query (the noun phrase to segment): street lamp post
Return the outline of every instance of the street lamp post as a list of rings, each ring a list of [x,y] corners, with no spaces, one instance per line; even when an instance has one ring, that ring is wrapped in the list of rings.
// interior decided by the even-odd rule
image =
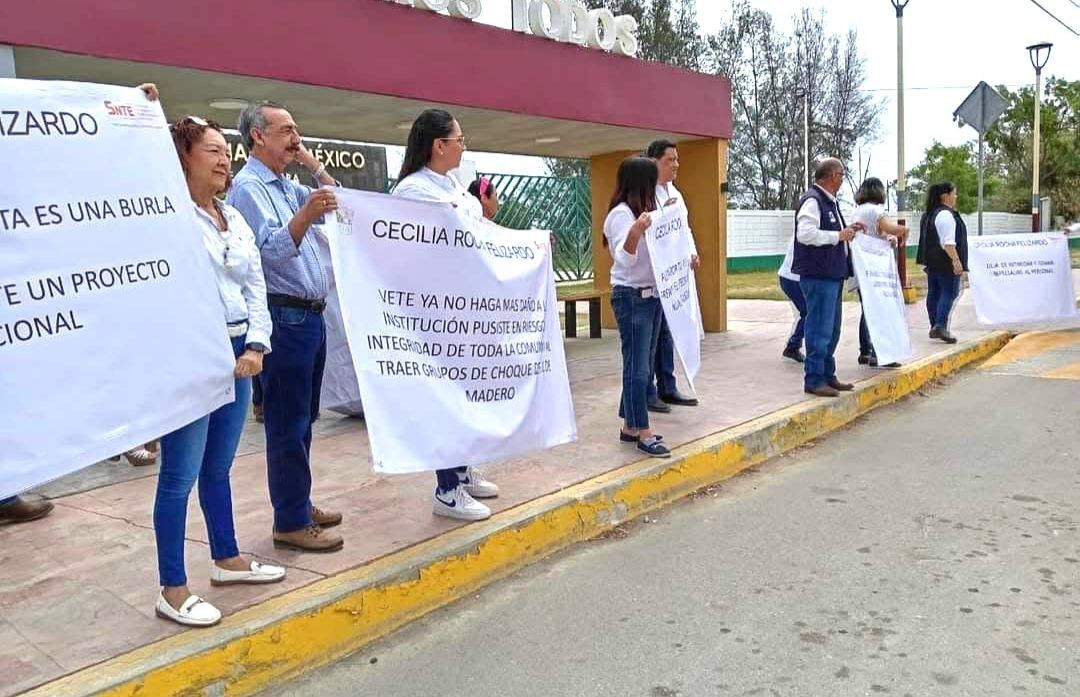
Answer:
[[[1039,232],[1041,228],[1040,217],[1041,205],[1039,187],[1040,149],[1041,93],[1041,72],[1048,60],[1052,46],[1048,41],[1026,47],[1029,54],[1029,58],[1036,72],[1034,125],[1033,134],[1033,159],[1032,208],[1032,232]]]
[[[897,23],[897,107],[898,111],[897,132],[897,142],[898,174],[896,182],[897,208],[899,213],[903,213],[906,209],[906,177],[904,157],[905,136],[904,125],[904,96],[903,69],[903,12],[910,0],[890,0],[896,11]]]
[[[897,108],[898,112],[897,131],[897,162],[898,172],[895,185],[898,221],[902,225],[907,224],[903,216],[907,207],[906,176],[904,156],[905,137],[904,124],[903,41],[903,12],[910,0],[890,0],[896,12],[897,22]],[[897,246],[897,264],[901,287],[906,303],[913,303],[916,299],[915,289],[908,284],[906,268],[906,250],[902,244]]]

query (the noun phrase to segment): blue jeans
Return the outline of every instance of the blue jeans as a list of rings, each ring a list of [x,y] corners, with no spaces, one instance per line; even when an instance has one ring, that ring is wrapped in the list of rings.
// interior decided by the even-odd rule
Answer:
[[[947,274],[941,274],[927,272],[928,284],[926,303],[930,327],[947,330],[952,307],[959,295],[960,289],[960,276],[951,273]]]
[[[834,354],[839,340],[842,321],[842,305],[843,281],[834,279],[810,278],[803,276],[799,282],[806,300],[807,314],[805,325],[806,357],[804,364],[804,386],[809,389],[820,387],[836,379],[836,370]]]
[[[648,404],[648,388],[655,359],[656,347],[659,335],[662,310],[658,297],[642,298],[639,289],[623,286],[613,286],[611,300],[619,331],[623,361],[622,382],[622,393],[620,401],[619,416],[625,419],[627,429],[649,429]]]
[[[650,376],[648,388],[648,398],[651,402],[660,395],[671,395],[677,391],[677,383],[675,373],[675,360],[673,339],[661,306],[660,323],[652,373]]]
[[[326,355],[326,333],[322,315],[305,309],[273,305],[269,307],[273,325],[272,352],[266,356],[261,380],[267,453],[268,485],[274,513],[274,530],[283,533],[299,530],[311,524],[311,489],[310,448],[312,436],[312,423],[319,408],[319,399]]]
[[[858,295],[860,301],[861,311],[859,330],[859,352],[860,356],[875,357],[876,353],[873,346],[866,320],[865,310],[862,306],[862,301],[861,290]]]
[[[778,275],[780,288],[794,305],[799,315],[793,331],[786,344],[787,349],[796,350],[801,348],[805,332],[805,321],[807,313],[806,301],[799,282]]]
[[[162,461],[158,478],[153,517],[158,556],[160,584],[167,587],[182,586],[187,584],[184,561],[184,548],[189,494],[197,479],[199,499],[206,523],[212,558],[216,560],[238,556],[233,520],[230,480],[230,471],[246,417],[250,398],[251,378],[236,379],[234,401],[195,421],[161,438]],[[234,354],[238,356],[244,351],[244,337],[232,338]]]

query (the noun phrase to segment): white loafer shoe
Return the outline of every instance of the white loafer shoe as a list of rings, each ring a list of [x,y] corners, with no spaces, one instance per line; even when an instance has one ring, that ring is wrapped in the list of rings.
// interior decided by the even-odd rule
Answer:
[[[280,582],[285,578],[286,569],[279,566],[261,563],[253,560],[248,571],[235,571],[223,569],[216,564],[211,564],[210,579],[213,586],[240,584],[264,584]]]
[[[223,615],[218,609],[198,596],[192,595],[187,598],[178,610],[173,608],[166,600],[163,594],[159,594],[155,613],[160,617],[170,620],[182,625],[196,627],[208,627],[219,623]]]

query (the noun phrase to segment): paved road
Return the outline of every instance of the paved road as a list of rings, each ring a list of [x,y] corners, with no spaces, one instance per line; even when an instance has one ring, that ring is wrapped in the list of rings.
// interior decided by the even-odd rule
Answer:
[[[1080,695],[1080,494],[1080,381],[1031,377],[1039,372],[1002,368],[968,373],[948,385],[877,413],[825,440],[664,511],[656,518],[541,563],[326,668],[265,695],[494,697],[738,695],[832,697],[855,695]]]

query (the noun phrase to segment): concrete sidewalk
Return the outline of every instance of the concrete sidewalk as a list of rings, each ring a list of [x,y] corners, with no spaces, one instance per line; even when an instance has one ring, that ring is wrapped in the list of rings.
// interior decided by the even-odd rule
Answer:
[[[254,614],[242,613],[214,629],[189,631],[155,617],[153,608],[158,588],[152,518],[155,478],[152,471],[125,470],[133,479],[59,497],[55,514],[36,523],[0,529],[0,697],[10,696],[182,633],[175,642],[147,648],[45,689],[50,694],[87,694],[113,685],[109,694],[135,694],[124,676],[138,674],[140,660],[157,660],[184,645],[194,653],[209,651],[253,631]],[[431,474],[383,477],[371,473],[365,423],[324,413],[313,447],[315,503],[343,512],[344,551],[328,555],[297,554],[273,549],[260,430],[250,423],[232,474],[236,526],[242,552],[289,567],[288,581],[271,587],[209,587],[206,533],[195,496],[189,511],[187,562],[191,588],[230,615],[246,608],[272,613],[272,623],[295,612],[314,616],[319,599],[335,579],[351,582],[407,550],[413,564],[438,560],[441,541],[473,549],[498,528],[501,517],[451,533],[464,525],[430,514]],[[671,415],[655,415],[654,427],[674,446],[690,444],[783,409],[806,410],[829,400],[807,401],[801,389],[801,366],[779,357],[793,315],[789,304],[765,301],[729,301],[730,332],[706,337],[698,382],[702,403],[698,408],[674,408]],[[484,468],[504,492],[491,506],[496,513],[537,500],[582,482],[601,482],[604,475],[639,460],[634,450],[618,443],[616,414],[621,365],[615,332],[607,331],[603,340],[569,340],[567,350],[580,442]],[[939,356],[942,360],[922,362],[940,373],[992,353],[1004,340],[974,327],[972,308],[962,301],[953,324],[962,345],[951,348],[927,339],[925,311],[921,303],[909,308],[917,357]],[[901,376],[905,371],[879,371],[856,365],[858,305],[847,303],[839,359],[841,379],[866,381],[884,374]],[[846,422],[862,410],[918,387],[905,375],[903,384],[883,383],[850,400],[850,409],[837,417],[817,416],[808,438]],[[103,470],[44,487],[55,496],[116,479]],[[255,644],[224,649],[234,672],[249,671]],[[391,618],[394,599],[384,597],[385,630],[409,618]],[[446,587],[424,605],[435,607],[461,591]],[[425,574],[423,565],[408,567],[408,574]],[[167,694],[163,687],[139,694]],[[281,668],[294,674],[300,665]],[[306,593],[287,593],[305,585]]]

